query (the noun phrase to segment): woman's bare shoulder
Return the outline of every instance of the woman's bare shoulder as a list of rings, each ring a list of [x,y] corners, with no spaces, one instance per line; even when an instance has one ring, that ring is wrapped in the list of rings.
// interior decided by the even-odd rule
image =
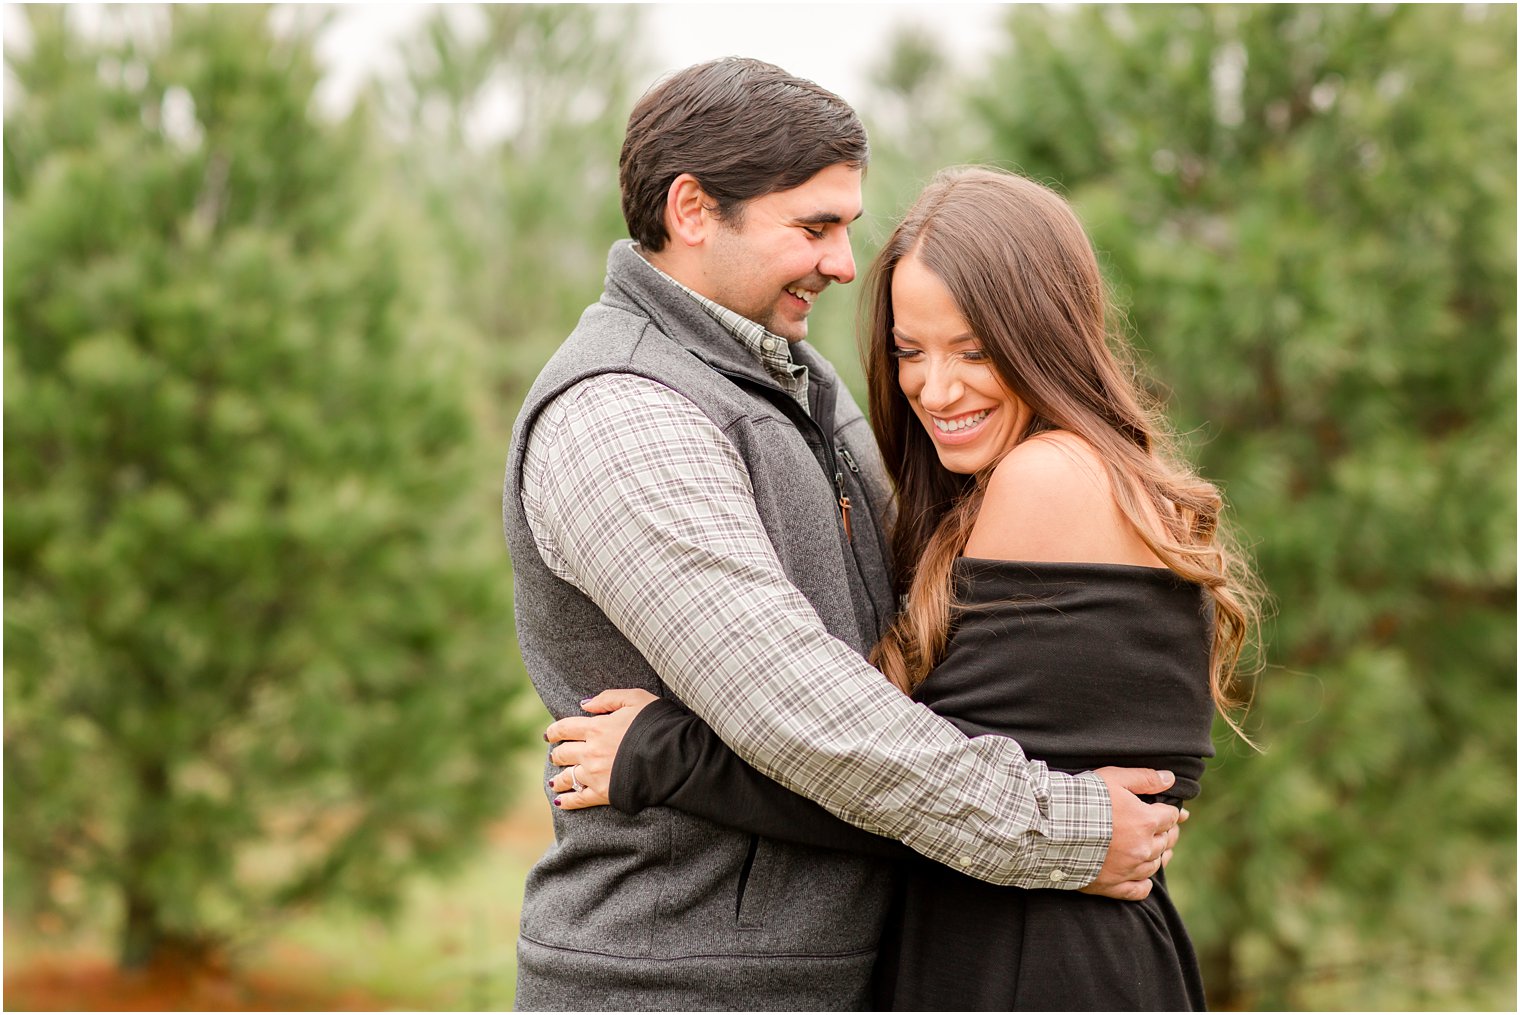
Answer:
[[[1160,564],[1118,508],[1107,471],[1096,450],[1079,436],[1065,431],[1046,432],[1019,444],[1004,457],[991,475],[980,511],[965,551],[967,556],[994,559],[1073,562],[1078,561],[1156,566]]]

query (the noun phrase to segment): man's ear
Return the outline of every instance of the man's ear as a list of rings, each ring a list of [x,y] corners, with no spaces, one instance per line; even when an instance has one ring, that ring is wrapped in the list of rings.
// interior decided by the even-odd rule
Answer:
[[[702,243],[717,220],[715,212],[717,202],[707,195],[695,177],[689,173],[682,173],[673,180],[669,189],[665,209],[665,221],[667,232],[672,240],[688,246],[697,246]]]

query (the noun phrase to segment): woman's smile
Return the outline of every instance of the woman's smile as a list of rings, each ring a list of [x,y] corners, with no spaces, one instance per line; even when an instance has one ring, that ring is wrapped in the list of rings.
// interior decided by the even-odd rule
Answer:
[[[982,425],[995,410],[994,406],[950,417],[930,414],[932,423],[931,432],[935,439],[947,445],[958,445],[967,443],[982,435],[983,431]]]

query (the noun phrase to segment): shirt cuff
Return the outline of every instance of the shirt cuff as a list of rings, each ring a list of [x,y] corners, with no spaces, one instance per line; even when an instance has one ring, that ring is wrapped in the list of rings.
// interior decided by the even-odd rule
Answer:
[[[1096,879],[1103,865],[1113,833],[1111,800],[1105,782],[1092,771],[1073,776],[1051,771],[1049,775],[1048,818],[1049,833],[1041,859],[1035,868],[1029,888],[1076,889],[1084,887]]]

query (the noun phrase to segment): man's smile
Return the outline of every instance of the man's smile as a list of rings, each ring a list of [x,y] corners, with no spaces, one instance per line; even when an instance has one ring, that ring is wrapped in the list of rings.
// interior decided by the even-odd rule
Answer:
[[[810,308],[822,290],[808,290],[800,286],[793,285],[785,287],[785,291],[790,295]]]

